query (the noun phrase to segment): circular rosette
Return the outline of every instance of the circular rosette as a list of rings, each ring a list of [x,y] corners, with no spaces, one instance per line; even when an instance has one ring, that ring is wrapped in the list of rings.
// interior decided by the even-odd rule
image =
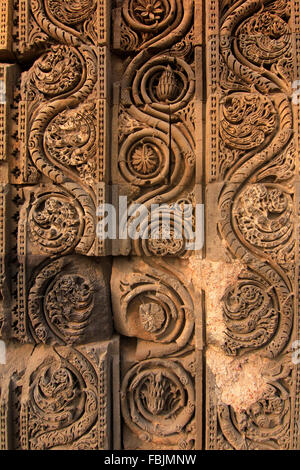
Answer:
[[[25,420],[27,426],[22,430],[28,438],[29,448],[33,450],[41,450],[68,445],[86,433],[95,422],[97,417],[97,393],[96,389],[97,375],[91,364],[77,351],[57,352],[47,357],[40,366],[36,367],[32,363],[30,367],[36,369],[31,373],[28,387],[28,401],[21,411],[21,421]],[[38,352],[43,355],[43,351]]]
[[[71,189],[69,193],[54,189],[51,191],[43,191],[37,194],[29,212],[28,219],[30,238],[42,253],[47,253],[51,255],[58,254],[64,254],[74,250],[78,253],[86,254],[90,248],[94,240],[94,209],[92,203],[84,192],[75,185],[71,184],[65,186]]]
[[[73,26],[77,25],[88,19],[96,8],[97,2],[96,0],[45,0],[45,7],[48,14],[50,18],[53,18],[62,23]]]
[[[169,173],[169,143],[168,138],[163,132],[152,129],[144,129],[133,133],[126,139],[120,150],[119,159],[119,165],[120,171],[125,180],[130,183],[139,186],[149,187],[164,183]]]
[[[194,331],[194,307],[192,299],[186,288],[176,279],[164,273],[154,270],[152,274],[148,275],[135,273],[120,282],[120,313],[115,312],[115,324],[117,329],[122,335],[138,337],[137,357],[142,358],[167,355],[178,351],[186,346]]]
[[[224,98],[222,103],[220,123],[220,132],[222,139],[226,146],[235,150],[237,149],[243,151],[251,150],[267,143],[266,138],[273,135],[276,129],[277,121],[277,114],[272,101],[268,97],[255,93],[233,93]]]
[[[182,9],[180,7],[180,1],[176,0],[125,0],[123,7],[123,14],[129,26],[134,30],[144,33],[152,33],[157,34],[163,31],[177,20],[181,18]]]
[[[283,254],[284,248],[288,246],[291,241],[293,230],[293,202],[290,194],[283,191],[282,188],[274,184],[251,184],[246,187],[235,201],[233,211],[235,228],[241,240],[262,253],[268,255],[280,264],[285,265]],[[286,252],[293,251],[291,246]],[[291,252],[290,258],[293,256]]]
[[[188,373],[178,364],[172,361],[155,359],[156,360],[148,360],[138,364],[128,371],[123,380],[121,392],[121,403],[123,418],[128,427],[144,441],[156,441],[167,444],[177,443],[178,435],[190,421],[192,419],[194,412],[195,395],[192,381]]]
[[[238,45],[239,49],[245,58],[246,58],[251,62],[258,65],[273,64],[279,59],[283,57],[289,50],[291,46],[291,32],[287,23],[277,15],[267,11],[263,11],[251,17],[244,21],[237,31]]]
[[[190,66],[182,59],[164,55],[160,55],[147,61],[137,72],[132,85],[132,100],[137,106],[148,103],[151,107],[166,113],[172,113],[186,106],[193,96],[195,83],[194,74]]]
[[[35,271],[28,295],[28,312],[30,331],[35,342],[53,345],[81,344],[87,341],[110,339],[112,328],[111,314],[106,282],[102,266],[84,257],[71,255],[60,257]],[[101,308],[101,315],[99,315],[99,308]]]
[[[49,52],[42,55],[34,64],[28,73],[29,73],[28,79],[29,87],[32,85],[49,99],[72,91],[78,86],[81,81],[83,72],[82,61],[75,49],[65,46],[52,46]]]

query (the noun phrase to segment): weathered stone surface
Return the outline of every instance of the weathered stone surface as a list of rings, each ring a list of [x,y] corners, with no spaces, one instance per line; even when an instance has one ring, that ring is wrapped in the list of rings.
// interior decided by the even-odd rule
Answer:
[[[73,0],[2,0],[0,7],[0,338],[0,407],[0,449],[36,449],[60,448],[77,449],[299,449],[300,395],[299,352],[299,206],[300,187],[298,154],[300,147],[300,22],[298,1],[268,0]],[[204,204],[205,228],[198,207]],[[195,229],[201,243],[193,244]],[[181,216],[187,206],[186,220]]]
[[[61,346],[54,348],[44,345],[34,346],[10,344],[7,350],[6,365],[0,366],[0,376],[1,438],[0,449],[44,450],[51,449],[94,450],[109,449],[114,446],[118,448],[118,399],[119,391],[118,370],[119,352],[118,337],[108,341],[89,344],[75,348]],[[113,414],[116,433],[113,438],[111,431]]]

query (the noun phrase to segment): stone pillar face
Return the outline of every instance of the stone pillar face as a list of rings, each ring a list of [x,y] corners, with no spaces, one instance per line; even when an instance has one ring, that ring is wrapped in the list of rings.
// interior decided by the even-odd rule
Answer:
[[[110,88],[108,84],[110,52],[110,2],[89,1],[75,2],[23,0],[1,4],[1,40],[0,44],[1,70],[0,136],[1,172],[1,344],[6,346],[1,358],[1,429],[0,445],[2,449],[120,449],[119,335],[114,332],[110,293],[111,262],[108,243],[96,236],[98,206],[108,201],[110,130]],[[7,58],[15,64],[4,64]]]
[[[258,0],[75,0],[5,0],[0,7],[0,449],[182,449],[299,449],[299,323],[298,314],[299,124],[299,1]]]
[[[209,317],[216,317],[215,313],[207,311],[207,327],[217,345],[207,345],[207,382],[206,386],[207,406],[206,417],[208,425],[206,443],[208,449],[298,449],[298,377],[294,351],[298,343],[298,248],[298,151],[298,101],[295,94],[298,76],[297,58],[299,53],[296,47],[298,32],[298,2],[263,2],[262,9],[255,1],[239,2],[222,2],[206,1],[207,83],[207,157],[206,161],[207,207],[209,220],[207,238],[207,257],[214,262],[237,267],[231,279],[227,276],[219,306],[222,317],[218,332],[209,326]],[[221,391],[217,397],[216,388]]]

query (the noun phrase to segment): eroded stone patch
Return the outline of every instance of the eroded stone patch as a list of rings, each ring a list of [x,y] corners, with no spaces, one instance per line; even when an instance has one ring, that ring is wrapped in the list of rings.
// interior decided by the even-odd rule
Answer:
[[[192,278],[195,287],[205,291],[206,319],[206,356],[207,364],[215,377],[220,401],[233,407],[236,412],[244,410],[260,399],[267,386],[267,381],[263,373],[270,361],[262,357],[257,353],[251,353],[243,357],[234,357],[226,355],[222,347],[224,343],[226,327],[223,317],[222,298],[227,288],[235,283],[245,266],[237,260],[231,263],[208,261],[195,257],[189,260],[193,274]]]
[[[196,288],[205,290],[206,306],[206,338],[207,344],[215,344],[221,346],[224,342],[224,334],[226,327],[223,319],[222,306],[222,298],[226,290],[230,285],[234,284],[244,267],[242,263],[238,261],[232,263],[218,262],[213,262],[195,257],[190,259],[190,263],[193,273],[193,282]]]
[[[264,375],[270,361],[255,353],[243,358],[226,356],[218,347],[213,346],[209,346],[206,352],[206,357],[207,363],[215,377],[216,383],[219,393],[219,399],[224,403],[233,407],[236,412],[240,412],[247,409],[251,405],[261,398],[263,393],[267,388],[267,381]]]

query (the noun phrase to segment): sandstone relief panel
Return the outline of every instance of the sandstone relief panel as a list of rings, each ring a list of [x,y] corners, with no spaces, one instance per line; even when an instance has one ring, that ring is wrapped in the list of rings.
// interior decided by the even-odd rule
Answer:
[[[213,350],[207,352],[208,379],[207,384],[207,420],[210,430],[207,434],[207,447],[223,449],[279,449],[298,448],[298,417],[297,400],[298,388],[297,369],[292,360],[293,341],[298,338],[297,251],[297,201],[298,173],[297,108],[294,104],[293,89],[298,72],[295,45],[297,34],[295,27],[298,10],[294,2],[268,1],[260,3],[254,1],[217,3],[207,1],[206,25],[208,89],[207,118],[211,116],[207,137],[209,156],[207,163],[207,192],[212,203],[210,220],[216,224],[213,230],[222,249],[216,250],[210,243],[208,234],[209,253],[215,260],[241,263],[242,267],[236,279],[227,286],[220,301],[223,321],[223,339],[212,348],[234,358],[230,366],[242,370],[236,376],[239,381],[248,366],[252,375],[256,375],[257,386],[255,397],[247,392],[242,400],[225,392],[233,375],[229,370],[221,377]],[[251,388],[251,383],[243,382],[246,390]],[[221,353],[218,360],[226,365]]]
[[[109,167],[109,89],[107,82],[109,71],[110,13],[108,4],[94,0],[72,2],[23,0],[1,2],[1,60],[1,148],[1,300],[2,306],[0,319],[1,337],[6,343],[6,360],[1,369],[1,449],[100,449],[120,448],[119,359],[119,337],[114,333],[110,294],[111,259],[107,258],[109,246],[96,235],[97,207],[108,198]],[[16,65],[5,65],[4,59],[12,60]]]
[[[299,449],[299,312],[298,302],[299,254],[299,71],[299,5],[297,0],[17,0],[1,0],[0,13],[0,337],[7,351],[0,367],[0,449],[46,449],[256,450]]]

